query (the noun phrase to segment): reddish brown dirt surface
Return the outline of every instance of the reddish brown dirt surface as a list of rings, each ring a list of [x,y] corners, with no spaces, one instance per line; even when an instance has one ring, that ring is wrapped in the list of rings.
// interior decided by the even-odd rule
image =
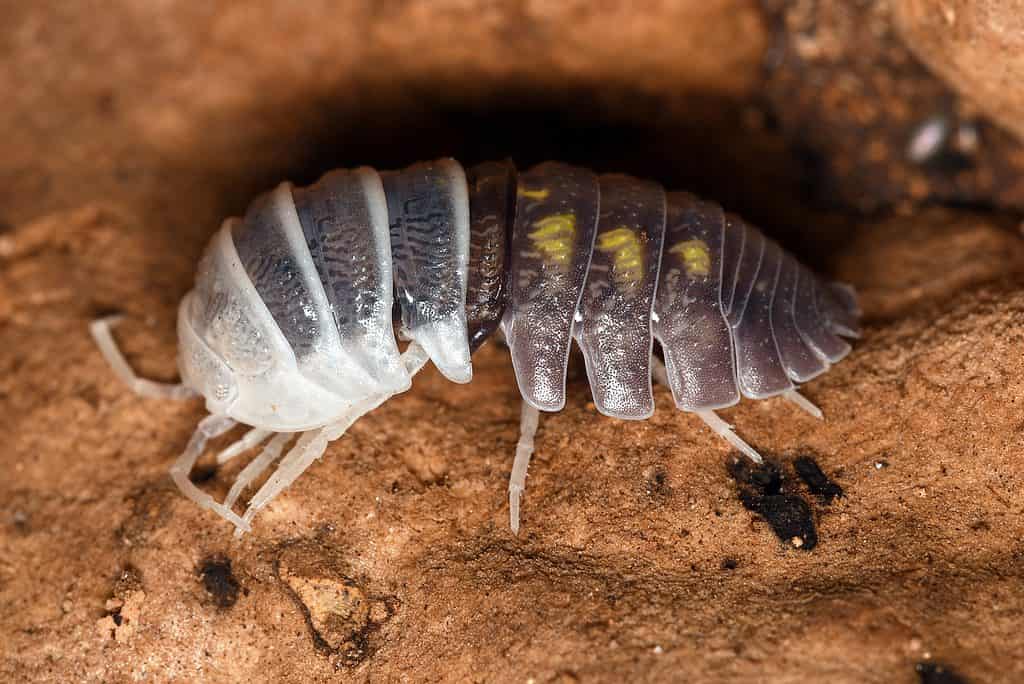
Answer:
[[[0,486],[0,679],[7,681],[169,682],[468,681],[919,682],[949,667],[970,683],[1024,680],[1024,508],[1023,503],[1024,259],[1012,173],[1019,144],[974,113],[967,117],[980,135],[967,166],[909,162],[903,156],[910,124],[940,103],[954,113],[969,110],[898,43],[884,4],[837,1],[752,4],[734,0],[629,3],[368,2],[344,4],[268,2],[215,10],[185,2],[39,5],[7,3],[0,41],[0,395],[4,432]],[[508,532],[505,489],[518,427],[517,393],[507,355],[493,344],[478,353],[474,383],[457,387],[428,370],[412,389],[362,420],[257,520],[254,532],[235,542],[227,525],[179,496],[166,473],[203,412],[200,403],[138,400],[114,379],[86,332],[90,319],[115,309],[127,317],[117,336],[140,374],[175,379],[174,307],[190,285],[197,255],[219,221],[282,177],[306,181],[335,165],[395,165],[446,153],[476,160],[512,154],[522,165],[551,156],[691,187],[744,212],[820,270],[858,286],[867,328],[851,356],[805,389],[828,417],[817,422],[780,400],[745,403],[722,414],[774,461],[775,478],[736,470],[734,454],[659,389],[657,416],[635,424],[598,416],[576,367],[566,411],[543,419],[518,538]],[[893,90],[857,90],[863,73],[885,73],[884,53],[907,65]],[[209,458],[194,475],[222,498],[241,463],[215,471]],[[781,540],[766,519],[781,507],[795,514]],[[858,106],[898,114],[857,124]]]

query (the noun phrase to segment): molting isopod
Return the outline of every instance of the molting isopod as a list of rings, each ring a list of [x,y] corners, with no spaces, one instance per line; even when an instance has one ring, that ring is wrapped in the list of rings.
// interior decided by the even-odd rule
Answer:
[[[741,400],[783,396],[820,419],[820,411],[796,391],[796,385],[822,373],[851,350],[842,337],[857,337],[859,312],[851,289],[823,282],[756,229],[712,203],[624,175],[598,175],[585,169],[549,161],[518,175],[510,162],[488,162],[465,171],[455,160],[442,159],[386,173],[367,168],[332,171],[304,189],[285,183],[253,201],[243,219],[229,219],[212,239],[200,263],[194,289],[181,300],[178,320],[180,385],[163,385],[136,377],[112,340],[109,319],[93,322],[92,333],[116,372],[140,395],[163,397],[204,396],[209,411],[170,473],[185,495],[236,524],[236,535],[250,529],[253,516],[300,475],[352,422],[411,385],[412,377],[430,360],[452,382],[472,380],[471,353],[500,328],[507,340],[523,402],[520,435],[509,483],[510,527],[518,532],[519,508],[540,411],[559,411],[565,404],[566,368],[573,339],[582,350],[597,410],[620,419],[646,419],[654,412],[652,377],[669,387],[678,409],[693,413],[755,462],[761,457],[714,413]],[[187,477],[208,441],[241,422],[253,428],[218,456],[219,463],[266,441],[262,452],[242,470],[222,504],[200,490]],[[295,433],[300,436],[239,517],[231,508],[242,492],[279,458]],[[651,353],[657,339],[665,362]],[[409,345],[400,353],[395,330]]]

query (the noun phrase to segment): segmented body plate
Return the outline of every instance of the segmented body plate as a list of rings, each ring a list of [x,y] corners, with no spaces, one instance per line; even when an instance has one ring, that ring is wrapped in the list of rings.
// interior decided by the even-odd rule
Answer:
[[[856,336],[858,312],[851,292],[818,279],[773,241],[711,202],[624,175],[604,175],[552,161],[518,174],[509,162],[489,162],[465,171],[455,160],[438,160],[380,174],[370,168],[331,172],[306,189],[284,185],[254,201],[243,220],[232,222],[201,267],[185,326],[213,356],[193,359],[195,366],[228,368],[244,397],[247,377],[263,388],[274,364],[296,371],[314,390],[350,403],[376,392],[402,391],[411,381],[399,359],[392,314],[397,311],[399,333],[418,342],[446,377],[462,383],[471,378],[470,353],[501,325],[509,345],[520,393],[535,408],[553,412],[564,407],[567,360],[573,338],[583,351],[597,409],[611,416],[636,419],[648,417],[654,408],[650,382],[653,341],[661,348],[673,397],[680,410],[707,411],[731,405],[742,396],[762,398],[781,394],[827,370],[851,349],[841,336]],[[255,295],[241,303],[228,286],[228,252],[235,253]],[[245,323],[251,341],[227,340],[221,331]]]
[[[652,313],[662,251],[666,207],[665,192],[658,184],[615,175],[600,176],[600,212],[596,238],[574,332],[584,356],[595,404],[601,412],[622,418],[641,419],[649,417],[655,411],[651,385]]]
[[[541,410],[559,411],[565,404],[565,382],[574,318],[587,275],[596,229],[599,204],[599,182],[594,172],[549,161],[519,176],[515,219],[512,235],[509,282],[510,299],[503,323],[521,393],[526,401]]]

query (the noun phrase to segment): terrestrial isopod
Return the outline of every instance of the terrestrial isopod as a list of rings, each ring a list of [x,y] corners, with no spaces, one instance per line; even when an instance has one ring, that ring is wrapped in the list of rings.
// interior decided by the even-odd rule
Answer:
[[[386,173],[367,168],[332,171],[304,189],[285,183],[252,201],[243,219],[228,219],[210,242],[199,265],[195,286],[181,301],[177,318],[181,385],[167,385],[137,378],[112,340],[109,318],[93,322],[92,333],[115,371],[140,395],[158,397],[204,396],[208,412],[170,472],[183,494],[247,531],[255,514],[290,484],[360,417],[411,385],[412,376],[431,360],[447,379],[461,384],[472,380],[471,353],[499,329],[507,340],[522,401],[520,433],[509,482],[510,523],[518,532],[520,499],[541,411],[560,411],[565,403],[567,363],[573,339],[582,351],[596,409],[620,419],[647,419],[653,412],[652,376],[669,387],[678,409],[693,413],[755,462],[761,459],[714,411],[736,404],[742,395],[756,400],[781,395],[820,419],[821,412],[795,390],[851,351],[843,337],[857,337],[859,312],[851,288],[821,281],[772,240],[714,204],[625,175],[606,175],[552,161],[519,174],[510,162],[487,162],[465,171],[457,161],[444,159]],[[240,423],[253,428],[217,457],[221,463],[266,441],[261,453],[242,470],[222,503],[201,491],[188,477],[208,441]],[[240,494],[279,458],[296,432],[300,436],[239,517],[232,509]],[[655,339],[660,344],[665,363],[652,353]],[[395,331],[409,345],[400,353]]]

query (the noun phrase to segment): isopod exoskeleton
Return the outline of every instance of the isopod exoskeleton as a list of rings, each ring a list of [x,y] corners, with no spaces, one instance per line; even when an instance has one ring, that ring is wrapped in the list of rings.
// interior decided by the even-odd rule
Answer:
[[[823,282],[756,229],[712,203],[624,175],[598,175],[586,169],[548,161],[518,175],[509,162],[488,162],[465,171],[457,161],[445,159],[385,173],[368,168],[332,171],[305,189],[283,184],[252,202],[243,218],[227,220],[205,250],[194,287],[181,301],[178,318],[180,385],[164,385],[135,377],[111,338],[109,320],[95,321],[92,333],[116,371],[141,395],[163,397],[204,396],[209,413],[170,472],[183,494],[248,531],[254,515],[301,474],[355,420],[411,385],[412,377],[429,360],[453,383],[472,380],[471,353],[500,328],[508,344],[523,402],[519,440],[509,482],[510,524],[518,532],[519,508],[540,411],[560,411],[565,404],[566,370],[573,339],[582,351],[597,410],[620,419],[646,419],[653,413],[652,375],[670,389],[677,408],[692,413],[756,462],[761,458],[714,413],[741,400],[784,396],[819,418],[821,414],[795,387],[820,374],[851,351],[843,337],[857,337],[859,312],[851,289]],[[240,422],[253,428],[218,457],[220,463],[267,440],[260,454],[242,470],[222,504],[197,488],[187,476],[207,443]],[[279,458],[294,434],[302,433],[239,517],[232,509],[240,494]],[[394,331],[409,344],[401,353]],[[665,361],[651,353],[657,340]]]

